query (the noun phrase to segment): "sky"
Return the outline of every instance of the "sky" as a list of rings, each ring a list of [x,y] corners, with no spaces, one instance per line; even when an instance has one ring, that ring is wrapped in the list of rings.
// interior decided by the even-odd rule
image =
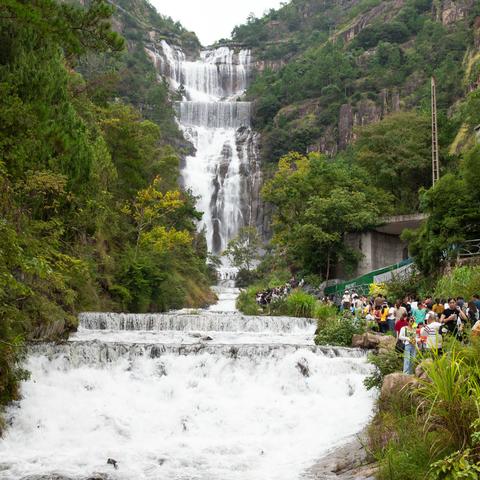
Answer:
[[[204,46],[211,44],[215,41],[224,38],[229,38],[232,30],[236,25],[244,23],[249,14],[253,12],[257,16],[261,16],[265,10],[279,7],[284,0],[150,0],[160,14],[170,16],[175,20],[180,21],[185,28],[195,32]]]

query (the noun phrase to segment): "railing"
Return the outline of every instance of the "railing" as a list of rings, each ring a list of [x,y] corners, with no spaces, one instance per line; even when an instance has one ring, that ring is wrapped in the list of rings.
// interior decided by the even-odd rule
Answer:
[[[468,258],[476,256],[480,256],[480,239],[475,239],[473,240],[468,240],[459,245],[458,252],[458,258]]]

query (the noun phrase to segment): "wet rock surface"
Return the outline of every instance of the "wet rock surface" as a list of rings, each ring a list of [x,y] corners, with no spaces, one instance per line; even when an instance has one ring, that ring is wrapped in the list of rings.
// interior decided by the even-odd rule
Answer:
[[[322,458],[313,466],[304,473],[301,479],[308,480],[374,480],[377,467],[368,457],[364,447],[365,433],[362,433],[352,438],[344,445],[333,449]]]

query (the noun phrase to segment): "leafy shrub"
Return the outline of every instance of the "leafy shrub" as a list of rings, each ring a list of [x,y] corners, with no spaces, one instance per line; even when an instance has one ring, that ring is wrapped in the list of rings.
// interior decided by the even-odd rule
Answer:
[[[470,365],[464,358],[465,348],[454,345],[451,351],[444,355],[434,359],[433,363],[425,363],[425,370],[429,380],[422,380],[418,392],[423,401],[422,405],[429,413],[429,422],[446,431],[459,449],[469,444],[473,433],[472,426],[479,415],[480,384],[478,379],[480,378],[480,365],[478,360]]]
[[[421,428],[416,422],[416,415],[401,416],[392,414],[393,420],[384,434],[388,434],[392,437],[378,459],[380,468],[376,477],[380,480],[424,480],[432,462],[440,458],[448,449],[448,442],[437,432],[423,432]]]
[[[461,296],[467,299],[471,299],[472,295],[480,292],[480,267],[461,266],[453,269],[451,273],[440,278],[435,289],[435,298],[441,298],[456,297]]]
[[[311,318],[313,317],[317,301],[315,297],[300,290],[294,290],[285,300],[286,311],[287,315],[297,317],[304,317]]]
[[[240,269],[238,272],[235,283],[237,288],[245,288],[257,281],[259,280],[257,272],[254,270]]]
[[[345,317],[337,318],[325,323],[318,322],[317,334],[315,338],[315,344],[321,345],[351,346],[352,342],[352,338],[354,334],[359,334],[363,332],[363,328],[357,319],[346,315]]]
[[[364,384],[368,390],[375,388],[379,388],[382,386],[384,377],[389,374],[402,370],[403,356],[394,350],[389,350],[381,353],[371,353],[368,357],[368,362],[374,365],[375,369],[372,374],[366,377],[364,381]]]
[[[242,290],[237,299],[236,304],[237,309],[241,312],[246,315],[258,315],[260,309],[256,301],[256,295],[257,289],[254,287],[249,287],[248,289]]]
[[[317,323],[323,327],[325,323],[333,319],[336,319],[338,311],[336,305],[329,305],[318,302],[315,307],[314,314],[314,318],[317,318]]]

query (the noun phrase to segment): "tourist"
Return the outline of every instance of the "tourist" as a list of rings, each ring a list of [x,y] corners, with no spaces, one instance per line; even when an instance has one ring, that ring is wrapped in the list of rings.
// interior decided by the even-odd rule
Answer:
[[[389,331],[394,332],[395,330],[395,309],[393,305],[391,304],[389,304],[389,308],[388,313],[387,320]]]
[[[341,310],[350,310],[351,298],[349,290],[345,290],[345,291],[342,297],[341,304]]]
[[[441,330],[442,324],[436,319],[436,314],[432,311],[427,314],[426,319],[426,325],[422,328],[421,335],[426,337],[426,350],[434,355],[439,355],[442,351],[442,339]]]
[[[387,319],[389,311],[388,303],[385,300],[382,305],[380,309],[380,310],[379,331],[384,334],[387,333],[388,329],[388,324]]]
[[[408,374],[413,374],[413,370],[414,362],[416,355],[416,350],[417,336],[415,328],[414,329],[415,323],[413,317],[410,317],[408,321],[408,325],[404,326],[400,329],[399,336],[399,340],[403,342],[404,346],[404,360],[403,373]]]
[[[463,324],[461,323],[467,321],[467,317],[465,313],[459,308],[455,299],[450,297],[448,300],[448,308],[444,310],[441,316],[440,321],[444,326],[449,333],[455,335],[459,340],[462,336]]]
[[[407,313],[407,312],[406,308],[401,305],[401,302],[398,298],[395,304],[394,310],[395,314],[395,321],[397,322],[403,318]]]
[[[479,311],[474,301],[470,301],[468,304],[466,313],[469,325],[472,327],[480,318]]]
[[[396,321],[394,329],[397,339],[399,336],[399,334],[401,330],[403,327],[408,325],[409,324],[408,315],[406,312],[403,315],[403,317]]]
[[[472,300],[477,308],[478,311],[480,311],[480,296],[478,294],[474,294]]]
[[[382,314],[381,307],[379,306],[375,306],[373,314],[377,326],[377,330],[380,331],[381,331],[381,324]]]
[[[432,309],[438,316],[439,317],[441,316],[444,310],[444,301],[437,298],[435,301],[435,303],[432,308]]]
[[[427,311],[424,304],[422,303],[418,303],[418,305],[416,309],[412,309],[412,314],[415,319],[416,323],[419,325],[423,325],[425,322],[425,318]]]
[[[382,294],[378,294],[376,298],[374,300],[374,304],[375,308],[380,308],[385,300]]]

